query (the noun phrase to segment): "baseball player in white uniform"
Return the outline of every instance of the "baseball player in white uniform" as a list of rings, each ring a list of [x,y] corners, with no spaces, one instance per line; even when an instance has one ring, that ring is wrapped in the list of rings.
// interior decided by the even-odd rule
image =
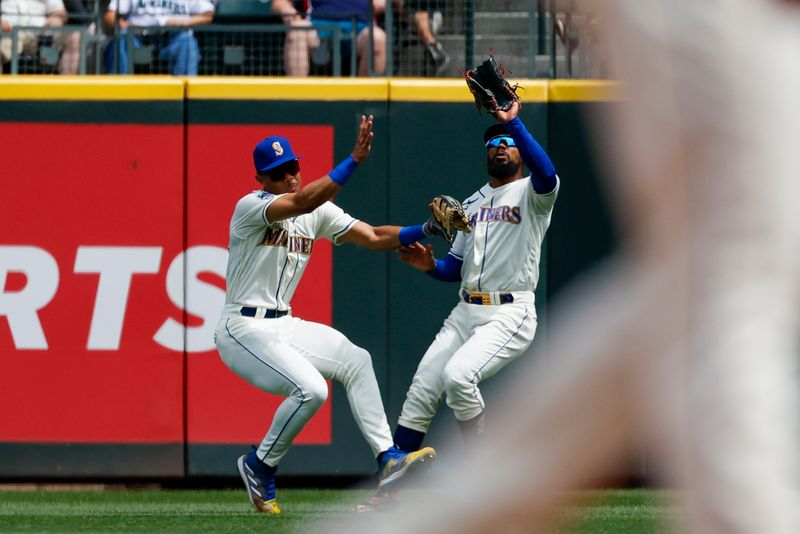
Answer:
[[[484,135],[487,152],[487,169],[491,180],[462,203],[473,232],[459,233],[445,259],[435,260],[431,247],[415,243],[401,249],[400,259],[442,281],[459,281],[458,302],[420,362],[402,409],[395,435],[395,444],[403,451],[418,451],[443,396],[452,408],[466,439],[482,431],[484,404],[478,385],[524,353],[533,340],[537,325],[534,291],[537,285],[542,242],[549,224],[560,184],[552,162],[518,117],[520,105],[516,104],[507,112],[497,112],[500,123],[489,127]],[[533,173],[526,179],[523,174],[523,162]]]
[[[295,437],[326,400],[328,392],[327,379],[338,380],[344,387],[356,422],[378,460],[381,487],[391,485],[411,467],[434,458],[435,450],[428,448],[408,454],[394,447],[369,353],[329,326],[299,319],[291,314],[291,300],[311,254],[315,239],[326,238],[336,244],[353,243],[372,250],[388,250],[427,237],[421,227],[372,226],[349,215],[328,200],[344,185],[359,163],[366,159],[371,149],[373,117],[362,117],[357,140],[351,155],[327,175],[300,189],[301,177],[299,163],[287,139],[279,136],[267,137],[254,150],[256,177],[263,188],[247,194],[238,201],[231,220],[226,302],[222,316],[215,332],[215,343],[222,359],[233,372],[260,389],[286,398],[276,411],[271,426],[259,446],[238,459],[238,469],[256,510],[266,513],[280,513],[275,494],[275,471]]]

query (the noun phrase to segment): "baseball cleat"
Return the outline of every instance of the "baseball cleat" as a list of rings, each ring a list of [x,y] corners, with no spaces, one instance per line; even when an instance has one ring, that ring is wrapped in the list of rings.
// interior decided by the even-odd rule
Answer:
[[[432,460],[436,457],[436,451],[431,447],[426,447],[410,453],[406,453],[395,449],[386,452],[388,457],[385,462],[380,471],[380,478],[378,487],[381,488],[396,481],[405,475],[411,469],[415,469],[421,465]]]
[[[276,468],[270,469],[257,459],[255,451],[253,451],[248,454],[240,456],[237,462],[238,470],[247,490],[250,500],[258,512],[270,514],[279,514],[281,511],[276,500],[275,481],[275,474]]]

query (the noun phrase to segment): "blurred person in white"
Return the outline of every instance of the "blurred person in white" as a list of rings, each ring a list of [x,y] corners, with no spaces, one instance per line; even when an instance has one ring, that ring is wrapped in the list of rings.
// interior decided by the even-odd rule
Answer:
[[[679,511],[671,525],[676,531],[698,533],[798,534],[800,505],[798,418],[798,316],[800,276],[800,150],[796,149],[800,133],[800,2],[784,0],[679,2],[607,0],[602,18],[613,64],[622,82],[622,102],[608,107],[609,116],[595,117],[596,142],[610,144],[606,154],[610,191],[622,236],[617,257],[577,284],[553,309],[547,359],[520,368],[506,395],[498,425],[464,466],[441,473],[423,502],[409,503],[403,519],[393,514],[346,526],[348,532],[534,532],[548,529],[571,493],[615,472],[619,459],[647,449],[648,470],[659,484],[672,489]]]
[[[13,28],[25,26],[41,28],[50,27],[60,27],[64,25],[67,15],[63,0],[1,0],[0,5],[0,73],[4,64],[10,63],[12,56],[12,40],[11,33]],[[56,48],[62,49],[59,59],[58,72],[62,74],[77,74],[77,61],[73,60],[79,55],[79,34],[75,32],[66,33],[58,32],[50,34],[32,31],[20,31],[17,46],[17,54],[36,55],[42,39],[52,40]]]

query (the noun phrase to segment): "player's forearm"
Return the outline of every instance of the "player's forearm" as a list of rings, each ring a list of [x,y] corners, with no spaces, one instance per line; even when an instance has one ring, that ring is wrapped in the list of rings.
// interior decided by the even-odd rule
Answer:
[[[327,176],[325,176],[310,183],[294,195],[293,201],[296,214],[309,213],[331,199],[341,189],[340,185],[333,181]]]
[[[352,155],[346,158],[343,162],[329,172],[326,176],[311,183],[296,194],[295,201],[300,209],[305,213],[312,211],[334,196],[346,183],[358,165]]]
[[[334,196],[346,182],[350,175],[355,169],[356,165],[352,157],[348,157],[344,162],[332,170],[329,174],[310,183],[298,192],[284,195],[274,201],[268,209],[268,216],[271,221],[281,220],[312,212]]]
[[[400,234],[403,227],[386,225],[386,226],[373,227],[367,223],[359,221],[347,232],[338,238],[338,242],[343,243],[352,243],[361,247],[376,251],[397,249],[401,245]]]
[[[399,247],[401,243],[399,236],[403,227],[386,225],[384,226],[374,227],[374,236],[363,245],[370,250],[393,250]]]
[[[552,162],[547,154],[541,146],[533,137],[519,117],[515,118],[505,124],[507,130],[515,141],[524,163],[532,172],[531,179],[534,189],[539,193],[550,193],[556,186],[556,172]]]

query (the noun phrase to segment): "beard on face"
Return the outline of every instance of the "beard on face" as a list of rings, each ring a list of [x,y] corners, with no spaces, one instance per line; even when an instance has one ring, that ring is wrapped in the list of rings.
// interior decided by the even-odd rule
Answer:
[[[508,178],[514,176],[518,171],[520,164],[507,160],[504,162],[500,162],[493,158],[489,158],[487,161],[487,171],[490,176],[500,179]]]

